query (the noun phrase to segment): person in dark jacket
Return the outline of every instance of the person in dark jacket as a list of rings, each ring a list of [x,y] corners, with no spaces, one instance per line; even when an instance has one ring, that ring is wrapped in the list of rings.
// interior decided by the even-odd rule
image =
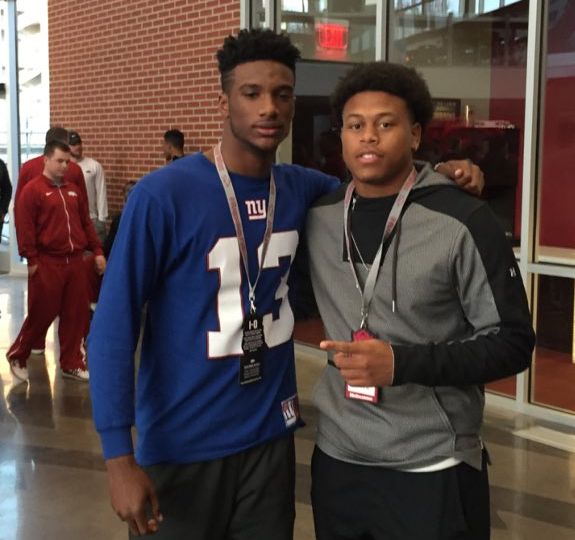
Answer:
[[[121,210],[113,219],[110,225],[108,233],[104,241],[103,246],[104,254],[107,260],[108,259],[118,230],[122,214]],[[125,183],[123,190],[124,194],[124,203],[126,202],[129,194],[132,189],[136,185],[137,181],[131,180]]]
[[[1,236],[5,217],[8,212],[9,205],[12,195],[12,186],[6,164],[0,158],[0,238]]]

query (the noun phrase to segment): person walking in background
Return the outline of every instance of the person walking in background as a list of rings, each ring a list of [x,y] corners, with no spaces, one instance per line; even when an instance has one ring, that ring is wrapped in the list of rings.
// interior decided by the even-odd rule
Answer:
[[[22,190],[27,183],[43,173],[45,163],[43,154],[25,162],[21,167],[19,172],[18,183],[15,196],[15,207],[17,204]],[[81,195],[87,200],[87,193],[86,186],[82,170],[76,163],[70,162],[65,174],[64,181],[76,185],[80,191]],[[57,140],[67,144],[69,135],[67,130],[60,126],[53,126],[48,129],[45,135],[45,143]]]
[[[164,133],[163,140],[163,150],[165,161],[170,162],[178,159],[184,156],[184,150],[185,138],[183,133],[177,129],[170,129]]]
[[[106,223],[108,216],[108,206],[105,174],[102,166],[98,161],[90,157],[85,156],[83,152],[83,144],[80,134],[76,131],[69,131],[68,143],[71,151],[72,161],[78,164],[82,170],[86,186],[89,210],[90,217],[100,240],[104,242],[106,235]]]
[[[41,175],[28,182],[22,190],[15,212],[15,222],[20,255],[28,260],[28,314],[16,339],[6,354],[15,383],[20,383],[28,381],[27,361],[34,342],[45,336],[47,330],[55,318],[59,317],[58,333],[60,348],[60,364],[62,376],[82,381],[90,379],[85,359],[84,340],[89,322],[89,310],[88,291],[83,263],[84,251],[89,250],[95,254],[95,262],[98,272],[102,273],[106,265],[101,246],[90,219],[86,200],[82,195],[78,186],[65,180],[66,171],[70,162],[70,150],[67,144],[58,140],[51,140],[44,148],[44,169]]]
[[[108,216],[108,208],[106,182],[103,168],[97,160],[84,155],[82,138],[77,131],[69,131],[68,138],[71,153],[72,161],[80,166],[84,176],[88,200],[89,215],[97,235],[103,244],[107,236],[106,223]],[[95,254],[87,252],[84,257],[84,264],[87,275],[87,281],[89,292],[90,309],[94,310],[97,304],[101,282],[101,275],[97,272],[94,262]]]
[[[1,237],[5,218],[8,212],[9,205],[12,195],[12,186],[6,165],[3,160],[0,159],[0,239]]]
[[[45,166],[45,156],[40,155],[25,162],[20,168],[18,182],[14,203],[14,209],[16,210],[20,196],[25,185],[29,182],[42,174]],[[65,172],[63,181],[77,186],[82,197],[87,201],[87,193],[86,186],[82,170],[76,163],[70,162]],[[61,142],[67,145],[69,135],[68,131],[63,127],[59,126],[52,126],[46,131],[45,138],[46,143],[56,140]],[[32,349],[32,354],[42,355],[45,350],[45,335],[37,337]]]

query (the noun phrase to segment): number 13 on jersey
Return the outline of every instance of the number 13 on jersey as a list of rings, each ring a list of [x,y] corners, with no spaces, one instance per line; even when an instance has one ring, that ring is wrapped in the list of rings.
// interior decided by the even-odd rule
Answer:
[[[219,271],[220,279],[217,300],[219,331],[208,331],[208,358],[214,358],[242,355],[242,327],[244,319],[241,292],[242,279],[241,260],[237,239],[233,237],[219,239],[211,251],[208,258],[209,270]],[[281,301],[278,319],[274,320],[271,313],[264,314],[263,319],[265,340],[269,348],[277,346],[291,339],[294,323],[294,317],[288,298],[288,286],[289,268],[282,277],[275,293],[275,299]],[[282,257],[290,257],[290,265],[294,258],[298,242],[298,231],[272,233],[262,271],[261,281],[265,278],[265,271],[278,268]],[[258,258],[261,266],[262,246],[260,245],[258,252]]]

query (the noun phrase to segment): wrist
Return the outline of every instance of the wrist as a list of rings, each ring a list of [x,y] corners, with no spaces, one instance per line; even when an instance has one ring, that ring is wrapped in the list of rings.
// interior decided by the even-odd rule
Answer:
[[[133,454],[129,454],[120,456],[108,459],[104,462],[108,471],[114,470],[118,468],[123,468],[127,466],[132,466],[136,464],[135,458]]]

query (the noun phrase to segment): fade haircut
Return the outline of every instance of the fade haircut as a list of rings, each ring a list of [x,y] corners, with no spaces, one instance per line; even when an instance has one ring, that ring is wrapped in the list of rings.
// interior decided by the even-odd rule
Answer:
[[[183,133],[177,129],[172,129],[165,132],[163,137],[165,141],[173,146],[173,147],[183,151],[185,138]]]
[[[279,34],[269,29],[243,29],[235,36],[230,35],[224,41],[222,48],[218,50],[216,54],[220,76],[221,87],[224,92],[228,91],[231,85],[234,68],[243,63],[264,60],[274,61],[282,64],[289,68],[295,76],[295,65],[300,56],[300,51],[291,42],[289,37],[284,34]]]
[[[358,65],[351,69],[338,83],[331,97],[331,104],[338,128],[342,126],[343,110],[348,100],[358,93],[369,91],[383,92],[397,96],[405,101],[412,121],[419,124],[423,132],[433,116],[433,103],[426,81],[412,68],[398,64],[386,62],[371,62]]]
[[[50,142],[54,140],[58,140],[67,144],[69,135],[67,130],[61,126],[53,126],[48,129],[45,136],[45,141],[46,143]]]
[[[54,153],[56,149],[58,149],[64,152],[70,153],[70,148],[68,144],[57,139],[54,139],[47,142],[44,148],[43,153],[44,157],[51,157]]]

